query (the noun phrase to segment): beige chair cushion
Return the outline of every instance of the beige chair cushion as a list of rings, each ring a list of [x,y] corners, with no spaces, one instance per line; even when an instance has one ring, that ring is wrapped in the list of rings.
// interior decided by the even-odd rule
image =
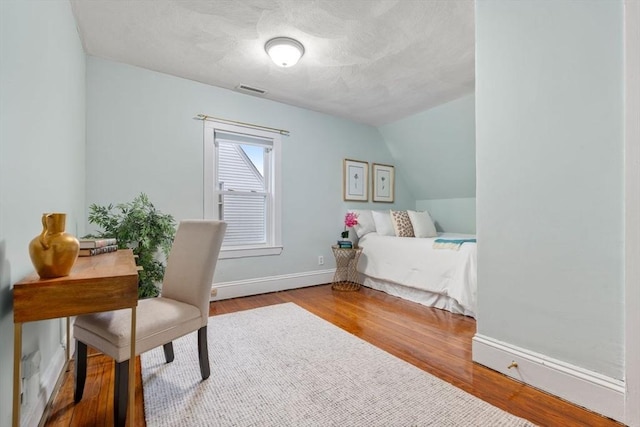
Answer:
[[[136,351],[137,355],[176,339],[201,327],[201,314],[199,308],[192,305],[162,297],[139,300],[136,318]],[[130,327],[131,312],[130,308],[114,311],[77,316],[74,325],[74,338],[114,358],[118,363],[130,358]]]

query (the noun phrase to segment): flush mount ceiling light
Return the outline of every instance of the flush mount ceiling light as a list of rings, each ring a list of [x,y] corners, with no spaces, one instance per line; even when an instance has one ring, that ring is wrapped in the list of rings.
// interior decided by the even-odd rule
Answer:
[[[299,41],[286,37],[278,37],[270,40],[265,44],[265,50],[275,64],[281,67],[290,67],[296,64],[305,52],[304,47]]]

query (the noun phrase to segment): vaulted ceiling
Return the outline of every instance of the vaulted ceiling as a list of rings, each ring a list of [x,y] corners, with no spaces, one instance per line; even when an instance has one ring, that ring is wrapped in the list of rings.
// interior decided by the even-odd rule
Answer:
[[[87,54],[234,90],[243,85],[266,90],[265,98],[374,125],[385,124],[473,92],[474,83],[474,0],[152,0],[71,0],[83,44]],[[265,42],[277,36],[293,37],[304,45],[306,52],[298,64],[290,68],[280,68],[271,62],[264,50]]]

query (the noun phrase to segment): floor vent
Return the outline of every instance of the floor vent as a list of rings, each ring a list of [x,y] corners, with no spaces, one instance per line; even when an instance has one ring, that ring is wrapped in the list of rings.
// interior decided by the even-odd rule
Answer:
[[[236,90],[246,93],[254,95],[262,96],[266,94],[267,92],[266,90],[257,88],[242,84],[241,84],[237,86],[236,85]]]

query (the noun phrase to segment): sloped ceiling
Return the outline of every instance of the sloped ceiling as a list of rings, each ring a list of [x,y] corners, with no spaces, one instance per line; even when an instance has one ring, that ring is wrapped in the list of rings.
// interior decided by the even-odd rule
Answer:
[[[474,1],[470,0],[215,0],[209,1],[71,0],[85,51],[89,54],[233,90],[240,84],[267,90],[266,98],[376,126],[394,121],[470,93],[474,87]],[[296,67],[280,68],[271,63],[264,50],[265,41],[278,36],[294,37],[305,46],[306,53]]]

